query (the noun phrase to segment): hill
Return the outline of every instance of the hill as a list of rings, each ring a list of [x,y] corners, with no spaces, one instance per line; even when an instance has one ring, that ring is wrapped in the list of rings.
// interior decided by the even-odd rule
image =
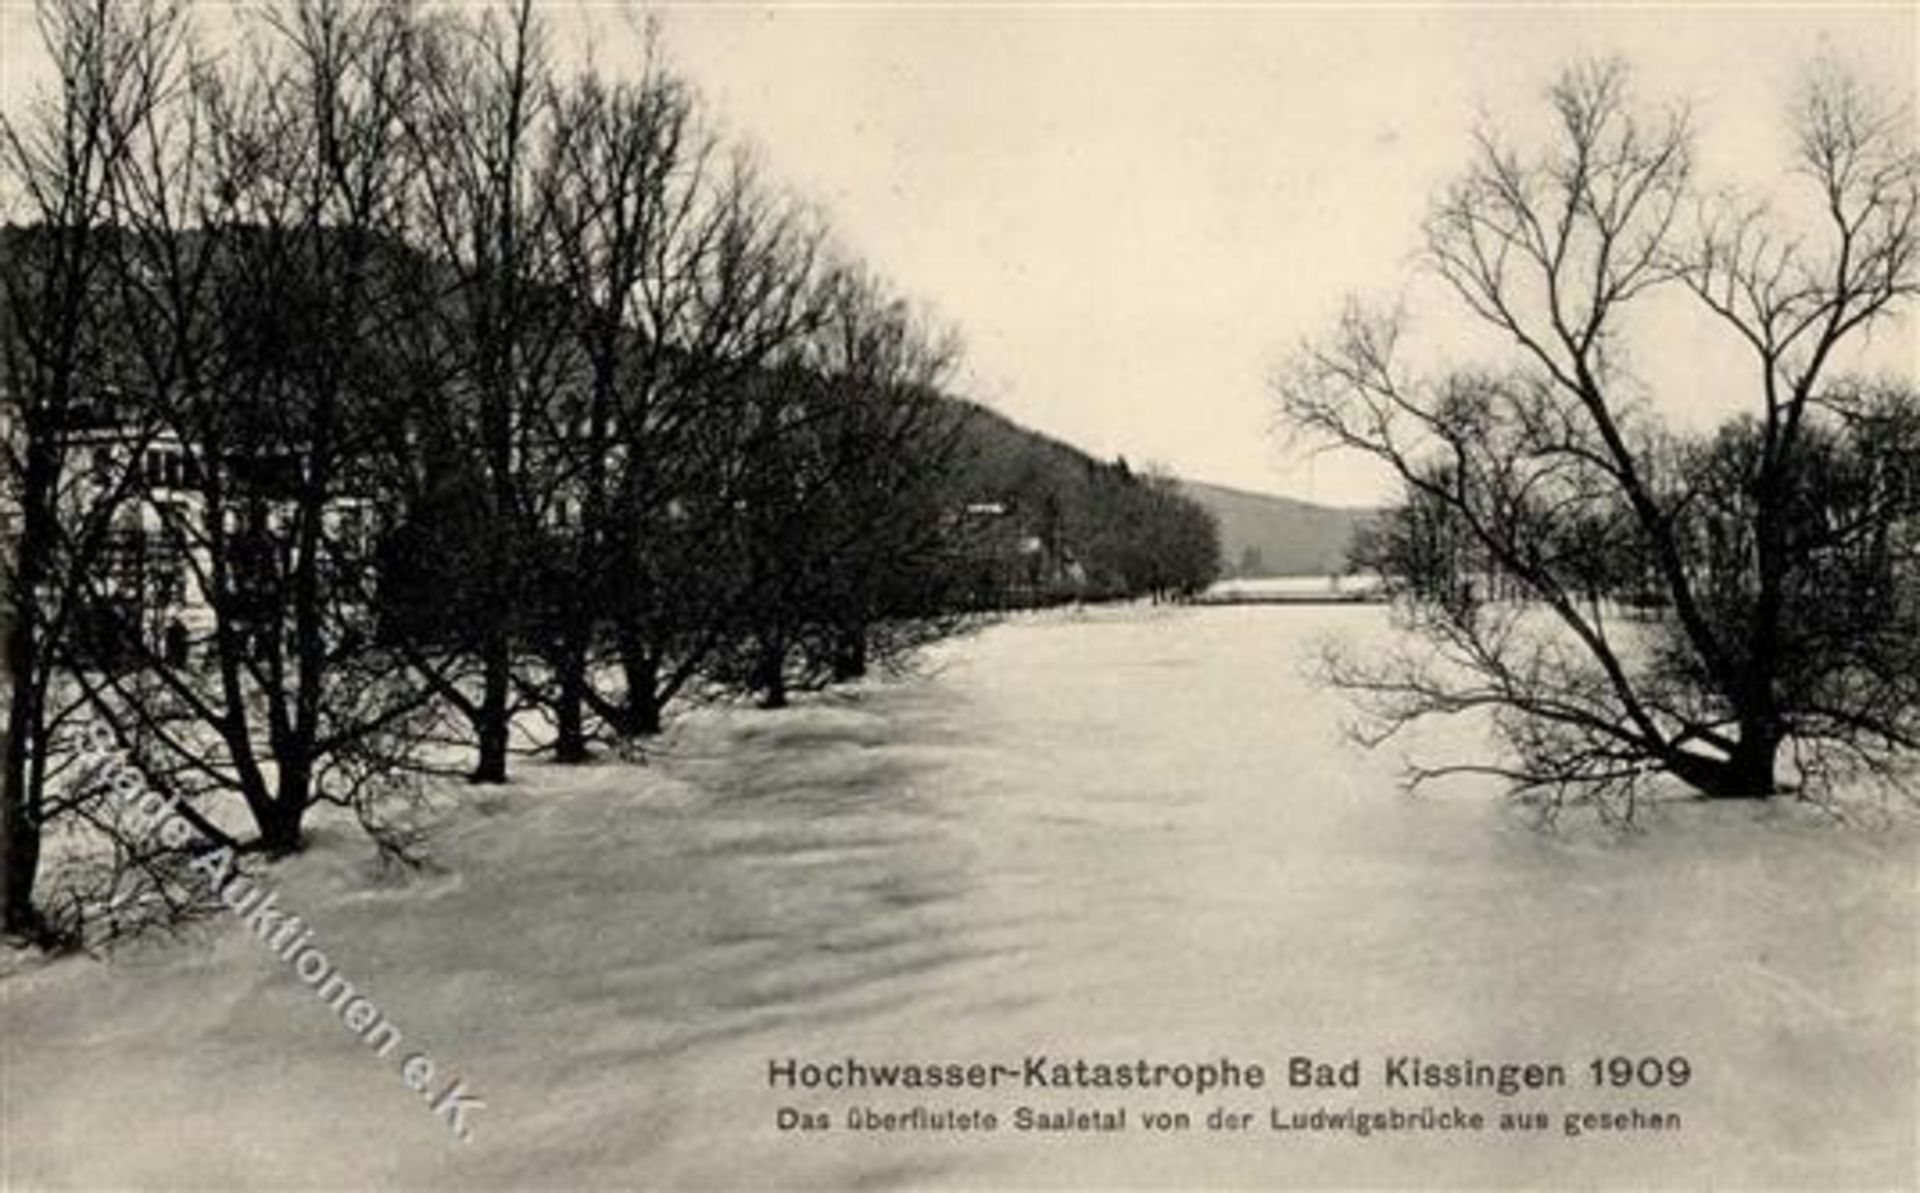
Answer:
[[[1216,530],[1206,512],[1170,478],[1134,472],[1123,457],[1105,462],[1068,443],[1023,426],[983,406],[955,398],[957,440],[949,504],[967,512],[975,547],[994,560],[1001,575],[990,585],[1021,601],[1196,592],[1216,576],[1220,559]]]
[[[1103,462],[1070,444],[1021,425],[990,409],[962,400],[965,415],[960,482],[964,501],[1005,502],[1025,531],[1084,560],[1109,532],[1123,502],[1119,494],[1137,479],[1123,460]],[[1217,525],[1220,573],[1224,577],[1273,577],[1335,574],[1345,570],[1348,547],[1356,527],[1375,512],[1371,509],[1330,507],[1252,491],[1178,478],[1172,486],[1179,496],[1212,516]]]
[[[1334,574],[1345,570],[1347,548],[1356,527],[1373,514],[1372,510],[1321,506],[1281,497],[1183,479],[1178,483],[1183,494],[1213,515],[1219,527],[1222,575],[1248,577]]]

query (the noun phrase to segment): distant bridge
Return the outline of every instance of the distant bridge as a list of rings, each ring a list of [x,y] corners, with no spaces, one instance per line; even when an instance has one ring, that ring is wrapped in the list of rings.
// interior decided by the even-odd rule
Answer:
[[[1383,588],[1374,577],[1359,577],[1340,580],[1325,576],[1232,580],[1219,582],[1193,599],[1193,603],[1204,605],[1312,605],[1385,603],[1387,599]]]

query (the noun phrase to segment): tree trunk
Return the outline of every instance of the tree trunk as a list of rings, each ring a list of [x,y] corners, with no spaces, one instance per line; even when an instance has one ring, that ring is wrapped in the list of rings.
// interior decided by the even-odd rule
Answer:
[[[1777,792],[1775,764],[1780,742],[1778,731],[1764,728],[1748,728],[1743,730],[1738,748],[1728,762],[1726,780],[1721,789],[1712,793],[1717,799],[1765,799]]]
[[[1668,770],[1708,798],[1717,800],[1766,799],[1778,793],[1774,770],[1780,741],[1778,734],[1755,730],[1744,733],[1732,755],[1725,759],[1708,758],[1682,751],[1667,759]]]
[[[0,929],[36,940],[41,938],[45,922],[33,900],[41,856],[42,828],[34,754],[43,728],[45,689],[36,661],[44,645],[39,632],[39,612],[30,600],[39,589],[46,570],[51,512],[43,495],[51,490],[51,467],[37,444],[31,449],[26,476],[28,483],[21,506],[23,524],[17,541],[3,544],[11,554],[11,588],[0,592],[5,630],[0,652],[8,698],[8,712],[0,733],[5,748],[0,750]]]
[[[663,725],[663,716],[660,702],[651,683],[637,689],[630,689],[627,708],[629,716],[627,730],[629,736],[654,736],[661,732]]]
[[[557,738],[555,744],[555,761],[564,764],[580,764],[589,760],[590,754],[585,734],[584,702],[578,683],[563,676],[556,711]]]
[[[662,727],[662,711],[658,693],[659,657],[639,644],[636,635],[624,634],[620,644],[620,655],[626,690],[617,731],[625,738],[657,735]]]
[[[306,806],[304,800],[290,799],[283,794],[269,805],[269,810],[259,818],[259,846],[264,853],[271,857],[282,857],[300,852],[304,847],[303,819]]]
[[[474,784],[498,784],[506,782],[510,721],[509,704],[511,659],[504,641],[489,644],[484,662],[483,694],[475,727],[479,757],[470,778]]]
[[[781,635],[771,635],[762,639],[755,669],[754,686],[760,693],[759,706],[764,709],[779,709],[788,706],[788,696],[785,673],[787,647]]]
[[[865,626],[843,628],[836,636],[832,661],[832,677],[835,682],[846,682],[863,678],[868,672],[868,644]]]
[[[312,801],[312,764],[306,757],[296,757],[281,761],[274,789],[270,797],[262,801],[255,814],[260,833],[259,846],[268,857],[282,857],[300,852],[305,846],[303,827],[304,815]]]
[[[14,739],[8,727],[0,726],[0,755],[4,755],[5,767],[0,779],[7,787],[0,795],[0,889],[0,932],[38,940],[45,925],[33,898],[41,852],[41,829],[24,799],[25,781],[24,750],[21,759],[16,759],[12,747]]]
[[[590,758],[585,728],[586,683],[587,654],[584,642],[579,641],[577,635],[570,634],[558,653],[558,695],[555,711],[557,725],[556,760],[564,764],[582,764]]]

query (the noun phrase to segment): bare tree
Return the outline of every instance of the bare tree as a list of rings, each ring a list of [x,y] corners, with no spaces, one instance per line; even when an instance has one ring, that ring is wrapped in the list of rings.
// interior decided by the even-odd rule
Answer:
[[[116,729],[137,753],[146,779],[191,806],[198,797],[237,795],[255,820],[258,847],[275,854],[300,849],[307,811],[323,800],[359,808],[369,789],[368,751],[380,754],[427,702],[407,668],[373,647],[372,546],[380,519],[378,495],[364,464],[398,424],[399,402],[408,396],[390,337],[421,326],[419,288],[408,256],[396,248],[406,195],[399,143],[415,26],[402,5],[299,0],[267,12],[268,32],[247,72],[195,70],[192,90],[167,115],[128,132],[142,152],[117,195],[125,312],[142,404],[163,424],[178,471],[148,477],[142,493],[157,542],[211,618],[200,632],[182,622],[170,639],[123,632],[137,665],[104,673],[95,686]]]
[[[437,422],[451,455],[448,464],[477,505],[451,587],[463,596],[463,644],[479,667],[478,691],[422,654],[423,673],[470,726],[477,751],[472,781],[491,784],[506,780],[513,718],[523,705],[515,690],[516,663],[525,632],[527,561],[538,523],[537,496],[547,487],[535,473],[554,464],[550,440],[539,442],[566,380],[569,304],[556,258],[549,207],[538,194],[539,166],[552,141],[555,97],[544,27],[531,0],[520,0],[470,19],[445,13],[421,45],[421,101],[408,112],[408,146],[419,177],[418,239],[449,277],[440,310],[444,325],[424,346],[452,356]]]
[[[1276,382],[1282,410],[1302,432],[1383,461],[1403,483],[1407,499],[1373,553],[1432,648],[1379,661],[1337,660],[1333,679],[1372,698],[1375,741],[1424,716],[1488,710],[1513,753],[1509,762],[1416,769],[1415,781],[1464,770],[1496,773],[1555,804],[1570,793],[1598,796],[1605,811],[1627,810],[1646,776],[1669,773],[1710,797],[1755,799],[1832,773],[1779,773],[1783,745],[1831,735],[1799,694],[1796,655],[1787,648],[1789,596],[1817,559],[1792,532],[1813,426],[1837,387],[1830,376],[1838,352],[1903,306],[1917,286],[1915,209],[1920,177],[1907,120],[1834,73],[1814,80],[1801,111],[1799,176],[1813,186],[1822,227],[1797,235],[1763,210],[1696,195],[1685,112],[1642,117],[1630,103],[1624,66],[1605,62],[1571,68],[1550,91],[1557,139],[1532,157],[1483,131],[1468,171],[1435,207],[1427,225],[1427,261],[1469,311],[1514,346],[1514,359],[1498,367],[1419,378],[1403,363],[1401,318],[1351,308],[1331,340],[1305,348]],[[1748,344],[1756,360],[1753,449],[1738,461],[1742,506],[1705,510],[1688,475],[1694,450],[1645,404],[1625,356],[1626,311],[1654,292],[1693,296]],[[1850,702],[1850,741],[1874,759],[1912,745],[1910,707],[1871,714]],[[1620,617],[1621,572],[1639,577],[1667,634],[1659,648]],[[1750,538],[1732,581],[1712,575],[1705,543],[1738,523]]]
[[[960,343],[861,271],[847,270],[836,283],[828,321],[816,336],[817,349],[808,364],[824,381],[810,429],[822,465],[812,498],[820,507],[820,535],[803,545],[826,562],[814,591],[808,593],[807,674],[838,682],[862,677],[871,665],[896,663],[924,643],[959,628],[957,571],[951,567],[950,483],[967,411],[942,395],[960,361]]]
[[[51,802],[61,726],[76,706],[56,688],[79,630],[86,580],[106,552],[115,510],[128,493],[127,472],[104,443],[88,455],[89,469],[74,468],[87,432],[112,421],[116,381],[108,366],[110,271],[113,194],[129,153],[124,131],[160,103],[167,60],[178,50],[179,12],[161,5],[125,5],[104,0],[50,0],[38,8],[42,41],[55,70],[55,83],[28,111],[0,122],[0,177],[8,219],[0,238],[4,408],[7,542],[5,665],[10,693],[0,807],[0,928],[32,936],[45,926],[34,900],[43,826],[61,811]]]
[[[577,762],[587,755],[589,713],[596,711],[622,735],[659,728],[657,692],[636,648],[626,651],[635,681],[646,690],[627,701],[598,688],[599,642],[622,608],[661,604],[657,579],[642,552],[657,562],[662,553],[655,534],[665,518],[668,468],[684,402],[668,402],[669,374],[684,371],[670,315],[689,303],[691,274],[706,249],[710,138],[699,128],[692,90],[666,65],[655,32],[649,28],[646,67],[636,81],[610,81],[585,71],[564,88],[551,163],[543,173],[543,197],[553,223],[562,279],[575,307],[570,327],[586,376],[556,407],[553,434],[560,456],[545,523],[548,565],[541,576],[542,637],[552,676],[557,759]]]
[[[666,706],[696,680],[730,638],[757,590],[740,565],[737,536],[749,505],[751,472],[783,430],[764,421],[766,386],[775,375],[789,375],[826,317],[831,286],[821,260],[824,231],[813,212],[767,185],[746,155],[736,155],[723,169],[702,169],[684,207],[658,242],[634,303],[638,355],[624,406],[608,557],[614,651],[624,691],[595,705],[621,735],[645,735],[659,730]]]

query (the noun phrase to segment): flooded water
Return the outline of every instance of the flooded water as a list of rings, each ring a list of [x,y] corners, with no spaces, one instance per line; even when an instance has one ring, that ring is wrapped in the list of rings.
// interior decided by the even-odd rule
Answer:
[[[648,767],[547,768],[460,811],[439,844],[447,870],[397,886],[370,883],[344,837],[286,868],[283,903],[308,912],[341,969],[487,1098],[469,1144],[450,1143],[428,1109],[233,923],[213,925],[204,942],[101,967],[68,964],[8,982],[7,1170],[20,1183],[597,1187],[1115,1187],[1898,1183],[1914,1170],[1914,839],[1909,829],[1834,829],[1785,810],[1672,808],[1641,835],[1537,834],[1478,786],[1415,801],[1395,789],[1396,756],[1359,754],[1340,739],[1345,706],[1305,677],[1320,636],[1385,634],[1380,608],[1118,609],[1022,618],[943,648],[927,672],[772,714],[737,708],[693,716]],[[779,1082],[784,1065],[1004,1064],[1048,1061],[1261,1066],[1261,1089],[1037,1089],[1010,1075],[985,1090],[793,1089]],[[1385,1062],[1403,1057],[1561,1065],[1567,1087],[1523,1092],[1382,1087]],[[1481,1131],[1274,1130],[1318,1110],[1423,1113],[1428,1106],[1488,1114]],[[1595,1090],[1588,1062],[1610,1056],[1686,1058],[1686,1085]],[[1678,1130],[1567,1134],[1567,1113],[1677,1115]],[[1286,1079],[1292,1057],[1361,1065],[1361,1088],[1295,1089]],[[1123,1131],[1019,1129],[1019,1110],[1127,1114]],[[852,1130],[848,1116],[919,1109],[921,1130]],[[1546,1114],[1546,1130],[1499,1131],[1501,1113]],[[1155,1112],[1185,1114],[1185,1128],[1151,1129]],[[964,1115],[972,1130],[923,1126]]]

